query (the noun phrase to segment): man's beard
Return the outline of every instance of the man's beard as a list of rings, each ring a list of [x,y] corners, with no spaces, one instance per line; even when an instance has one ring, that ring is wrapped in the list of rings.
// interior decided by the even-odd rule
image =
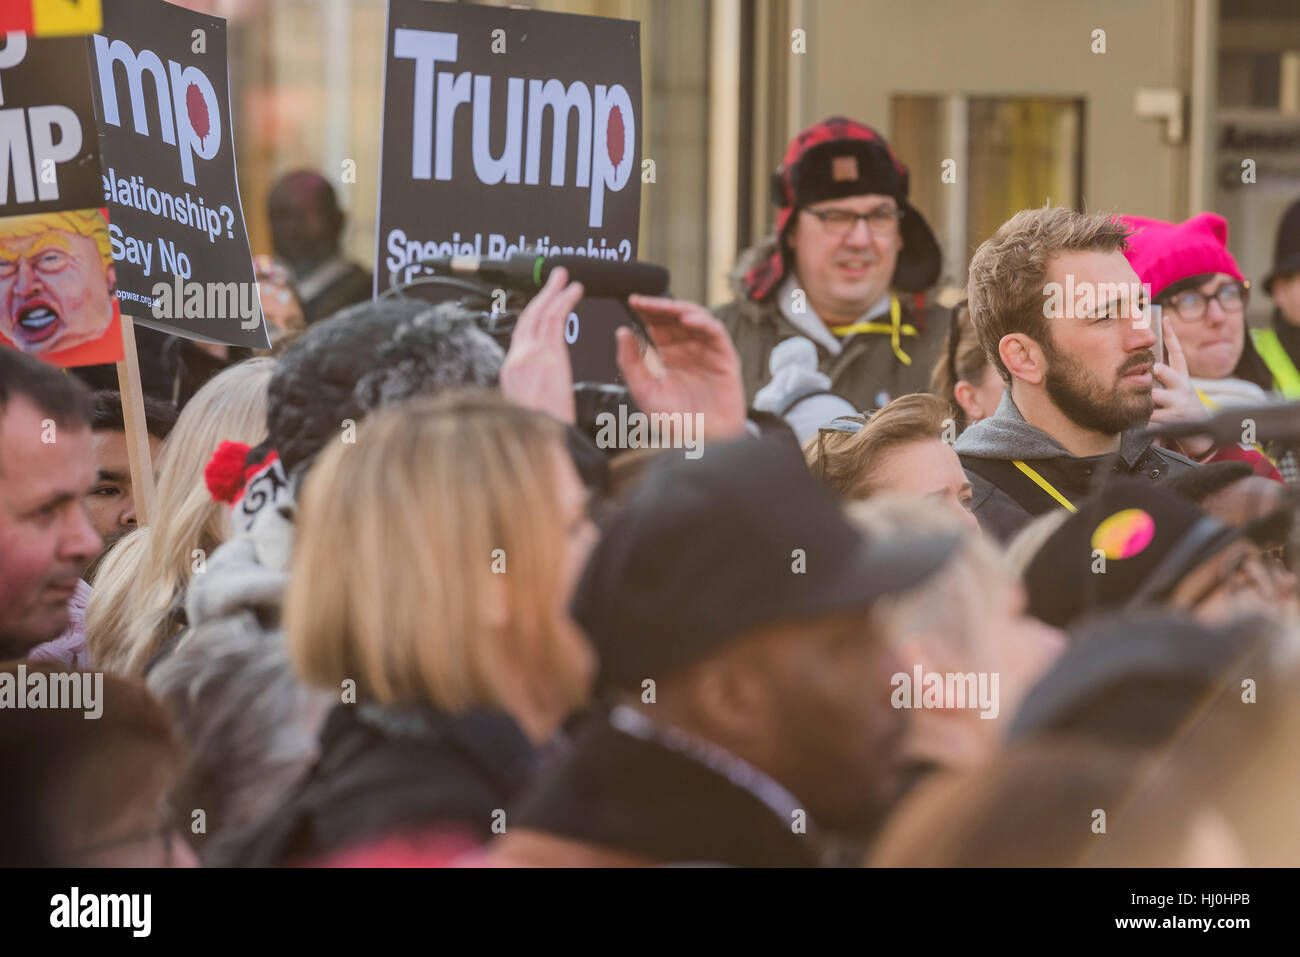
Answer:
[[[1080,361],[1059,351],[1049,342],[1042,342],[1049,365],[1045,382],[1049,398],[1072,421],[1083,428],[1106,435],[1115,435],[1147,422],[1155,407],[1149,389],[1127,398],[1120,394],[1121,377],[1133,368],[1154,363],[1154,354],[1149,352],[1130,357],[1117,371],[1109,389]]]

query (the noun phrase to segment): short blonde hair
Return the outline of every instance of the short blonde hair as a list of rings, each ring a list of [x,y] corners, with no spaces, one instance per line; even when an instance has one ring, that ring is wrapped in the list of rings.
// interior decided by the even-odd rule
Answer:
[[[866,423],[857,433],[822,431],[804,445],[805,458],[811,470],[825,481],[837,495],[847,499],[866,499],[876,491],[876,469],[883,456],[893,448],[920,440],[943,440],[945,429],[950,426],[955,435],[955,419],[948,403],[934,395],[919,393],[895,398],[869,417],[859,417]]]
[[[999,345],[1004,335],[1022,333],[1040,343],[1050,341],[1050,328],[1044,313],[1046,273],[1051,259],[1064,252],[1096,250],[1106,252],[1127,249],[1128,225],[1109,214],[1083,214],[1067,207],[1044,207],[1022,210],[1002,225],[992,237],[982,243],[972,257],[968,272],[968,305],[971,318],[986,354],[1006,384],[1011,378],[999,354]]]
[[[57,230],[92,239],[96,245],[105,268],[113,265],[113,260],[107,222],[99,209],[87,209],[27,215],[0,219],[0,239],[26,238]]]
[[[426,702],[452,713],[475,707],[504,709],[524,694],[534,702],[574,706],[586,697],[591,661],[580,661],[553,626],[567,532],[557,506],[557,465],[566,455],[562,427],[553,418],[510,404],[494,393],[467,392],[412,400],[379,410],[360,423],[355,444],[332,441],[305,479],[298,522],[299,532],[285,608],[287,643],[292,664],[306,682],[335,689],[351,678],[361,695],[385,705]],[[495,609],[505,609],[502,628]]]
[[[922,631],[943,637],[959,648],[969,648],[975,623],[987,616],[988,601],[995,600],[1001,588],[1014,587],[1016,581],[1000,550],[983,536],[968,529],[947,511],[936,509],[923,502],[902,496],[882,495],[867,501],[848,503],[843,514],[871,540],[904,540],[915,536],[959,535],[961,539],[951,559],[927,580],[905,592],[880,599],[872,615],[892,645],[897,648],[911,636]]]
[[[1047,541],[1065,522],[1072,514],[1062,507],[1042,514],[1025,525],[1016,533],[1006,546],[1006,554],[1009,565],[1018,577],[1022,579],[1030,564]]]

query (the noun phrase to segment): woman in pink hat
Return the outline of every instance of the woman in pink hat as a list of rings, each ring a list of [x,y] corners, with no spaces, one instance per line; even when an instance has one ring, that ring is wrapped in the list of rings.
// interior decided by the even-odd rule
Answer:
[[[1185,359],[1186,372],[1201,402],[1210,412],[1229,405],[1258,406],[1278,398],[1273,391],[1273,377],[1249,337],[1245,316],[1250,288],[1227,247],[1227,221],[1215,213],[1202,213],[1179,224],[1130,216],[1121,218],[1137,231],[1128,238],[1127,258],[1164,316],[1165,346],[1171,366],[1180,352]],[[1269,460],[1249,447],[1228,446],[1206,452],[1201,461],[1236,458],[1251,461],[1259,473],[1282,479]],[[1282,464],[1294,468],[1294,460]]]

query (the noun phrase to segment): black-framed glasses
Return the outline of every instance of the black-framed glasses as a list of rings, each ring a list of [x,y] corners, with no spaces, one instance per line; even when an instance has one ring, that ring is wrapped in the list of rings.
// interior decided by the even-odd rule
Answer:
[[[1271,596],[1280,570],[1274,549],[1245,551],[1220,564],[1215,579],[1192,600],[1190,607],[1198,607],[1223,588],[1231,588],[1233,595],[1252,591],[1262,596]]]
[[[833,419],[818,429],[819,435],[830,433],[857,434],[866,424],[868,416],[857,414],[850,416],[840,416]]]
[[[896,206],[886,205],[875,208],[863,214],[844,209],[804,209],[819,220],[827,233],[837,237],[845,235],[855,226],[858,219],[865,220],[873,235],[890,235],[896,232],[904,211]]]
[[[1192,321],[1201,319],[1207,314],[1210,300],[1217,300],[1225,313],[1243,312],[1249,302],[1250,282],[1233,280],[1225,283],[1212,293],[1207,295],[1195,289],[1183,290],[1168,299],[1166,305],[1181,319]]]
[[[860,432],[870,418],[870,413],[857,413],[852,415],[837,416],[818,428],[817,437],[817,455],[818,465],[817,470],[821,479],[826,480],[827,454],[825,444],[827,436],[836,434],[851,435]]]

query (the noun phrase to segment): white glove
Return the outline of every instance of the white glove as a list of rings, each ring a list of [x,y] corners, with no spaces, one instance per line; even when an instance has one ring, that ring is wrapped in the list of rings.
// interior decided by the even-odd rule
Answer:
[[[754,401],[754,409],[780,415],[785,409],[783,418],[795,433],[801,445],[815,436],[819,427],[837,416],[854,414],[858,411],[846,400],[834,395],[813,394],[830,390],[830,378],[819,371],[816,346],[808,338],[794,337],[783,341],[773,348],[769,360],[770,381],[757,392]],[[797,401],[800,395],[809,395],[805,400]]]

